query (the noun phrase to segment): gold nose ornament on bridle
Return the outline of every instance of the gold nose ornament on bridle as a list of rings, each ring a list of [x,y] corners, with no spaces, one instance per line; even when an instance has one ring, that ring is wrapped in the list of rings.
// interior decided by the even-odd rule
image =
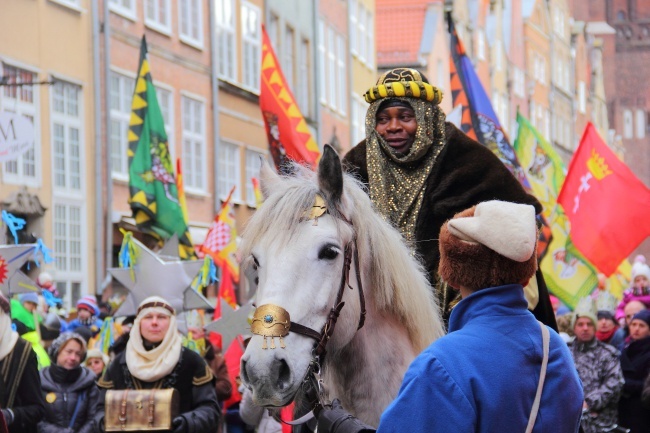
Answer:
[[[251,324],[251,333],[265,337],[264,338],[262,349],[267,349],[267,337],[270,337],[270,348],[275,349],[274,337],[279,337],[280,348],[286,348],[283,339],[289,332],[290,326],[290,316],[288,312],[281,307],[271,304],[265,304],[256,308]]]

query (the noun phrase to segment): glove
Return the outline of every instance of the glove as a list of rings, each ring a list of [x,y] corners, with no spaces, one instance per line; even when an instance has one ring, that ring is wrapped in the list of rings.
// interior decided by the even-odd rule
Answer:
[[[335,399],[332,403],[331,408],[323,407],[317,415],[318,423],[318,433],[371,433],[376,431],[373,427],[366,425],[343,409],[339,400]]]
[[[14,420],[14,417],[13,412],[9,409],[1,409],[3,417],[4,417],[6,425],[8,426],[12,424]]]
[[[177,416],[179,417],[174,418],[172,424],[173,433],[188,433],[188,424],[186,419],[182,416]]]

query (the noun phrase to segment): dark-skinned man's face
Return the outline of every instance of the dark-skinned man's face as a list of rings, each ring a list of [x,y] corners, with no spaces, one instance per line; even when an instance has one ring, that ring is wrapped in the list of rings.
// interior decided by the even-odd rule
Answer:
[[[408,154],[414,142],[417,129],[417,123],[413,109],[400,106],[393,106],[385,108],[377,113],[375,129],[379,134],[387,143],[395,153],[403,155]]]

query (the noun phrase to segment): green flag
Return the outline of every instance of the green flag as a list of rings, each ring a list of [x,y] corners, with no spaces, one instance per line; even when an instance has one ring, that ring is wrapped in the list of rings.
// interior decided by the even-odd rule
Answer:
[[[130,197],[129,201],[137,226],[140,230],[157,238],[161,243],[176,234],[179,240],[179,255],[181,259],[195,259],[196,256],[179,200],[179,196],[162,115],[158,102],[150,71],[146,41],[143,36],[141,46],[138,73],[132,104],[132,111],[129,124],[128,139],[129,183]]]

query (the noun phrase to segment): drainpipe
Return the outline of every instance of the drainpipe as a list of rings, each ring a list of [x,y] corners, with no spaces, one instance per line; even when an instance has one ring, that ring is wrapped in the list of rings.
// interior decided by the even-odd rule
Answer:
[[[219,52],[216,22],[216,11],[214,2],[208,1],[209,13],[210,36],[211,46],[210,56],[211,68],[212,113],[213,133],[213,148],[214,152],[213,161],[214,201],[215,215],[221,208],[221,203],[219,198],[218,183],[219,161],[219,139],[220,135],[219,120],[219,91],[218,68],[218,58]]]
[[[105,125],[105,154],[106,192],[106,210],[105,215],[106,219],[105,234],[106,238],[105,243],[105,268],[112,267],[113,247],[113,241],[112,204],[113,196],[112,163],[110,144],[111,129],[110,110],[110,67],[111,63],[110,48],[110,39],[111,35],[110,28],[110,23],[109,0],[103,0],[104,32],[104,103]]]
[[[99,7],[98,2],[91,0],[92,32],[93,56],[93,100],[94,117],[93,121],[94,129],[95,163],[94,167],[95,175],[94,179],[95,185],[95,208],[94,212],[95,226],[95,245],[93,254],[95,259],[94,267],[95,275],[95,293],[101,293],[101,285],[104,271],[103,260],[103,244],[104,240],[102,227],[103,205],[102,154],[101,91],[100,52],[100,30]]]

